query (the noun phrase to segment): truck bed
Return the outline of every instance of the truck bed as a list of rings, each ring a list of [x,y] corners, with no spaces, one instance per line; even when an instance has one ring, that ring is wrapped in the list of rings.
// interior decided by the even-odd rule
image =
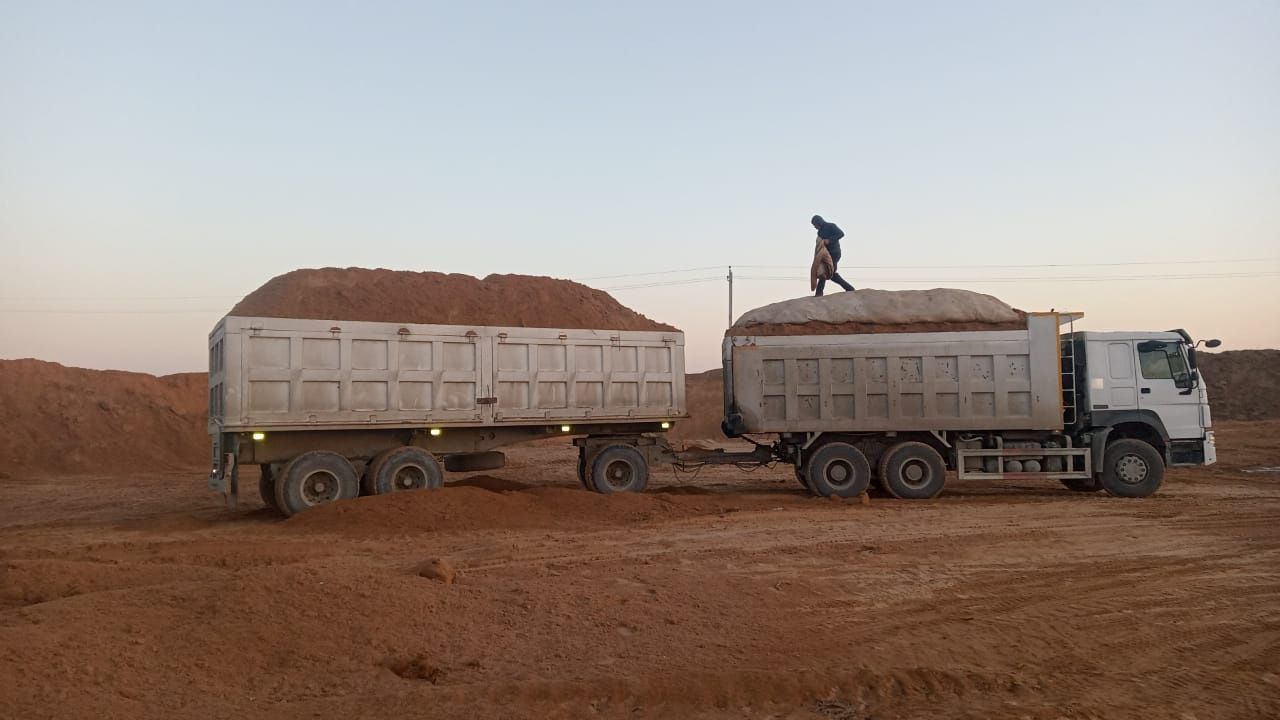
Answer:
[[[1063,427],[1061,376],[1057,313],[1028,314],[1025,330],[834,335],[754,336],[725,337],[724,343],[726,415],[741,415],[740,433],[918,431],[1057,430]]]
[[[409,324],[227,316],[209,335],[210,362],[209,433],[267,429],[330,429],[439,426],[510,426],[568,422],[582,424],[664,420],[686,416],[683,333],[678,332],[621,331]]]

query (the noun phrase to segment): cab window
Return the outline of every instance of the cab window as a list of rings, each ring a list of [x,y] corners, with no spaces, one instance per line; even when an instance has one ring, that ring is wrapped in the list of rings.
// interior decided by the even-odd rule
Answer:
[[[1140,370],[1144,379],[1173,379],[1177,387],[1191,387],[1191,381],[1185,359],[1177,343],[1167,343],[1150,341],[1138,344]]]

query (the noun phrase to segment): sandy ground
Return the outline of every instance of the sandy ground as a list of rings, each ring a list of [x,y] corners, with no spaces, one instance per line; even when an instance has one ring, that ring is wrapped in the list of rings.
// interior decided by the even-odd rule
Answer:
[[[1214,468],[1174,471],[1159,496],[1126,501],[1027,483],[953,485],[936,501],[829,501],[806,497],[784,467],[747,475],[727,468],[678,483],[660,473],[643,496],[603,497],[576,489],[572,448],[539,445],[514,451],[509,467],[437,491],[359,500],[281,521],[251,501],[233,513],[204,490],[200,472],[0,478],[0,715],[14,718],[583,717],[832,718],[1280,718],[1280,473],[1245,470],[1280,463],[1280,420],[1219,427],[1224,462]],[[422,575],[437,558],[458,570],[455,583]]]

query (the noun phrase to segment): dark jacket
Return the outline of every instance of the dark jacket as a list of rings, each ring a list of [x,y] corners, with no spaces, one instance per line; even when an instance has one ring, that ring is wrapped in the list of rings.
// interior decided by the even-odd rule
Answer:
[[[844,236],[843,231],[834,223],[819,220],[815,225],[818,237],[827,241],[827,246],[830,253],[837,258],[841,254],[841,250],[839,242]]]

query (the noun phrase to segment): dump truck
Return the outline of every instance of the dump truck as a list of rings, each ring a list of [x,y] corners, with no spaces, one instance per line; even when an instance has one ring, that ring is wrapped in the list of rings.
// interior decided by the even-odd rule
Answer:
[[[445,471],[471,471],[501,468],[506,457],[496,448],[541,438],[582,434],[613,439],[595,458],[606,468],[618,454],[631,461],[685,413],[684,334],[673,331],[624,331],[409,324],[227,316],[209,334],[209,431],[213,440],[213,462],[207,485],[234,506],[238,498],[241,468],[257,466],[261,500],[288,516],[320,504],[362,495],[440,487]],[[643,489],[635,477],[624,489]]]
[[[1207,394],[1196,364],[1196,343],[1187,332],[1075,332],[1080,313],[1028,313],[1021,329],[790,335],[729,334],[722,343],[725,435],[748,442],[749,450],[676,449],[664,432],[686,415],[683,335],[678,332],[531,329],[226,317],[210,333],[210,430],[214,445],[209,487],[235,503],[241,467],[258,465],[260,497],[286,515],[347,497],[440,487],[444,472],[501,468],[505,457],[496,448],[538,438],[569,435],[578,450],[577,477],[584,488],[602,493],[643,491],[655,464],[691,471],[708,464],[791,465],[800,484],[816,495],[853,497],[875,484],[898,499],[923,499],[938,496],[948,480],[1032,479],[1062,482],[1069,490],[1147,497],[1161,486],[1166,466],[1212,464],[1217,458]]]
[[[774,436],[769,455],[794,466],[797,479],[814,493],[827,496],[859,494],[873,482],[895,497],[912,499],[936,497],[953,471],[955,479],[1040,479],[1060,482],[1070,490],[1133,497],[1149,496],[1161,486],[1166,466],[1210,464],[1217,461],[1207,392],[1196,365],[1196,344],[1184,329],[1165,332],[1074,332],[1080,313],[1027,313],[1025,329],[1013,330],[838,335],[730,336],[723,341],[725,432],[729,437]]]

